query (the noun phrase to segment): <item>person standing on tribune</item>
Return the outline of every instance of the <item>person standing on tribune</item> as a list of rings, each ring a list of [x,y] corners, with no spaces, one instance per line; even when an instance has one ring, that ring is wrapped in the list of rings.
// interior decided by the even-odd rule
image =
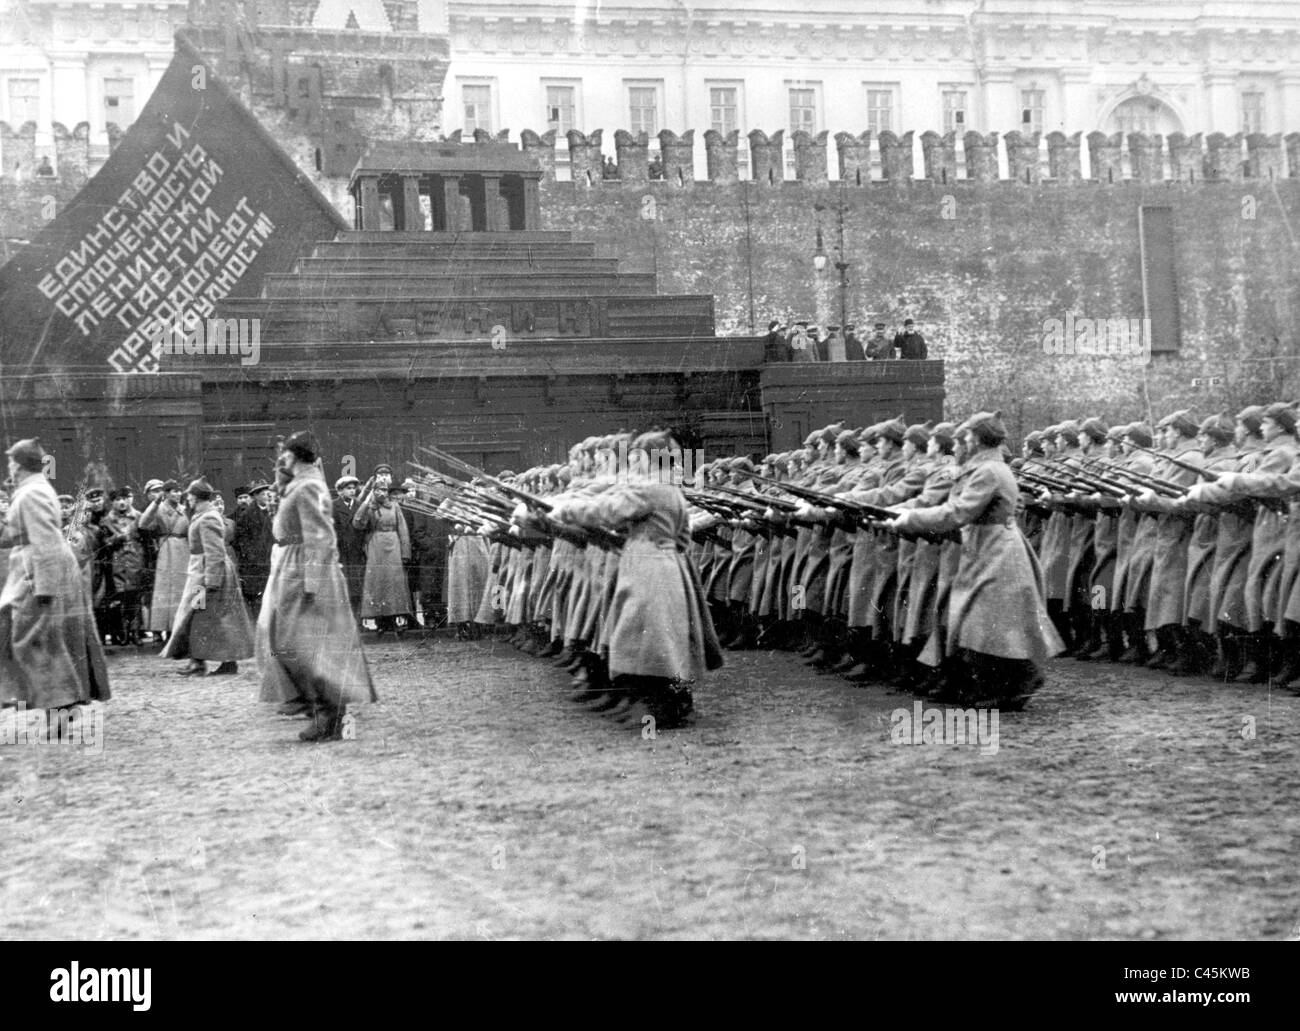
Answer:
[[[899,358],[906,360],[927,360],[927,348],[925,340],[922,334],[916,330],[914,320],[909,318],[904,320],[903,331],[895,335],[893,342],[893,346]]]

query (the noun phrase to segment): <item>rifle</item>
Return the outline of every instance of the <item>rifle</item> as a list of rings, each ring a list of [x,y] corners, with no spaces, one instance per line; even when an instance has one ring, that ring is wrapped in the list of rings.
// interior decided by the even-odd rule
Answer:
[[[749,478],[776,486],[797,497],[819,506],[837,509],[862,521],[888,521],[897,517],[899,512],[891,509],[860,502],[853,502],[807,488],[774,480],[754,474],[747,474]]]
[[[419,450],[495,487],[501,492],[522,502],[535,511],[548,515],[555,507],[545,500],[497,479],[484,471],[438,448],[419,447]],[[624,542],[623,536],[603,527],[585,526],[584,530],[588,533],[597,545],[608,549],[621,547]],[[552,528],[561,525],[552,519],[542,521]],[[408,463],[423,469],[415,463]]]
[[[1196,473],[1212,483],[1218,479],[1218,475],[1203,468],[1181,460],[1171,455],[1162,453],[1140,445],[1131,444],[1135,450],[1144,452],[1165,460],[1182,469]]]

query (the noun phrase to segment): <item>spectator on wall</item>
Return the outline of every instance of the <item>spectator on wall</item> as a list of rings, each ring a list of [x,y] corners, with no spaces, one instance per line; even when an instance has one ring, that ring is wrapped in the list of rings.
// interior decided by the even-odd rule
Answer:
[[[927,348],[923,335],[915,329],[914,319],[909,318],[904,320],[903,330],[894,337],[893,345],[897,352],[899,358],[906,360],[925,360],[927,356]]]
[[[863,346],[865,360],[888,360],[894,357],[893,348],[885,333],[885,323],[877,322],[874,326],[873,333]]]
[[[779,319],[773,319],[769,323],[764,345],[764,363],[783,363],[792,361],[792,354],[787,329]]]

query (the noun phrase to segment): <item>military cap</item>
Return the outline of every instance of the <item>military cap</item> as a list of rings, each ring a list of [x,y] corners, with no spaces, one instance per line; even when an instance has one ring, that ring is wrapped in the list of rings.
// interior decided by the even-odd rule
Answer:
[[[857,456],[860,454],[860,444],[858,436],[851,430],[844,430],[837,435],[835,443],[848,453]]]
[[[842,421],[825,427],[819,432],[817,436],[819,440],[824,441],[829,445],[833,444],[840,433],[845,429],[845,425]]]
[[[1173,412],[1161,419],[1157,425],[1157,429],[1173,428],[1184,436],[1195,436],[1199,429],[1198,425],[1191,415],[1190,408]],[[1294,426],[1294,412],[1292,418]]]
[[[727,464],[730,469],[750,472],[754,472],[754,465],[748,457],[744,456],[738,456],[729,460]]]
[[[1268,405],[1264,410],[1264,417],[1271,419],[1284,429],[1287,434],[1294,433],[1297,425],[1297,414],[1294,408],[1286,404],[1278,402]]]
[[[1000,411],[990,412],[985,411],[976,413],[968,418],[958,429],[972,432],[980,442],[986,446],[996,446],[1002,444],[1008,434]]]
[[[180,484],[175,480],[167,480],[161,484],[161,489],[165,492],[167,492],[181,489]],[[146,486],[145,490],[147,494],[152,488]]]
[[[201,476],[189,483],[187,493],[200,500],[210,500],[215,492],[211,484],[207,481],[205,477]]]
[[[1150,427],[1144,423],[1139,421],[1130,424],[1125,428],[1124,435],[1134,443],[1143,447],[1150,447],[1155,439]]]
[[[1126,425],[1121,423],[1114,426],[1109,429],[1106,436],[1108,440],[1115,442],[1121,442],[1127,429]]]
[[[269,490],[270,486],[267,482],[260,480],[255,480],[247,486],[247,493],[254,496],[264,490]]]
[[[1266,411],[1263,406],[1253,405],[1244,408],[1236,414],[1235,419],[1243,424],[1251,435],[1259,435],[1262,419]]]
[[[413,493],[415,486],[414,481],[409,478],[401,483],[394,483],[389,486],[389,494],[398,493]]]
[[[911,442],[918,448],[924,449],[929,441],[931,433],[930,426],[923,423],[908,426],[904,435],[904,439]]]
[[[1100,418],[1091,417],[1084,420],[1080,426],[1080,434],[1088,437],[1095,442],[1100,443],[1106,440],[1108,435],[1108,427]]]
[[[1054,436],[1063,436],[1072,445],[1078,444],[1081,432],[1081,428],[1077,422],[1073,420],[1067,420],[1054,427]]]
[[[308,463],[314,462],[320,453],[320,445],[314,434],[307,430],[299,430],[290,435],[282,444],[283,449],[294,455],[298,460]]]
[[[1199,428],[1200,434],[1207,436],[1221,443],[1225,443],[1233,439],[1235,429],[1233,420],[1224,413],[1210,416],[1203,420]]]
[[[237,497],[249,495],[249,486],[245,484],[236,488],[234,492]]]
[[[957,429],[956,424],[951,422],[940,422],[934,426],[931,432],[932,439],[937,439],[946,451],[951,449],[955,441]]]
[[[360,482],[356,476],[345,476],[338,479],[335,484],[335,490],[338,491],[350,486],[359,486]]]
[[[134,493],[131,487],[125,485],[112,490],[109,495],[109,500],[114,501],[122,499],[126,499],[134,497]]]
[[[88,501],[99,500],[105,496],[105,491],[101,488],[90,488],[85,492],[85,496]]]
[[[176,488],[168,488],[165,482],[155,478],[147,481],[144,485],[143,490],[146,495],[155,490],[161,489],[164,490]]]
[[[41,472],[43,468],[43,460],[45,456],[45,452],[37,437],[16,442],[5,453],[10,458],[22,469],[29,472]]]
[[[1032,454],[1042,454],[1043,448],[1044,431],[1034,430],[1027,433],[1023,440],[1023,444],[1027,446]]]
[[[896,418],[879,423],[874,427],[879,437],[891,440],[900,445],[904,440],[907,432],[907,427],[901,415]]]
[[[60,504],[75,504],[75,499],[72,495],[66,494],[59,494],[57,499]]]
[[[391,475],[393,474],[393,470],[390,464],[385,462],[375,466],[371,475],[377,476],[385,472]]]

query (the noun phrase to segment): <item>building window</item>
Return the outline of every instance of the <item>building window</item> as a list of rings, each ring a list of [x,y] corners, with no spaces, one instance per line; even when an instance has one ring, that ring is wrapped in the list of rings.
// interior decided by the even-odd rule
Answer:
[[[464,113],[463,133],[470,135],[480,129],[488,132],[492,132],[492,84],[481,83],[471,84],[462,84],[462,98]]]
[[[657,85],[628,85],[627,90],[629,117],[629,131],[635,136],[643,133],[652,138],[656,136],[659,130],[659,89]]]
[[[800,130],[815,134],[817,125],[817,100],[815,88],[797,87],[788,89],[791,134]]]
[[[888,130],[893,132],[894,96],[893,88],[869,88],[867,90],[867,118],[868,128],[875,134]]]
[[[711,128],[725,137],[739,128],[739,112],[738,89],[733,86],[710,86],[709,91]]]
[[[945,90],[942,94],[942,117],[943,133],[954,132],[960,135],[967,130],[967,92],[963,90]]]
[[[1044,122],[1045,91],[1038,89],[1025,89],[1020,91],[1021,103],[1021,130],[1026,133],[1042,133]]]
[[[576,87],[569,85],[547,85],[545,89],[546,97],[546,115],[547,128],[556,130],[558,137],[563,138],[568,132],[576,127]]]
[[[105,126],[115,125],[122,130],[128,129],[135,119],[134,80],[125,78],[105,78],[103,87],[105,118]]]
[[[16,130],[28,121],[39,123],[40,82],[36,79],[13,78],[8,81],[8,106],[10,126]]]
[[[1241,94],[1241,117],[1242,131],[1247,134],[1263,132],[1264,116],[1264,93],[1257,91],[1246,91]]]

